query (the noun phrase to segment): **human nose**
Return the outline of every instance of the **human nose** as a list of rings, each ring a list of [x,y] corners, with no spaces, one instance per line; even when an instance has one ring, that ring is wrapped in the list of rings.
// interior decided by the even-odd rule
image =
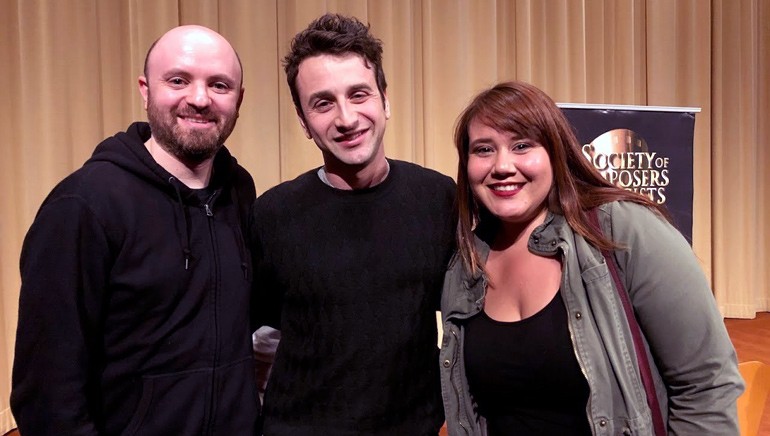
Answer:
[[[355,128],[357,124],[358,118],[357,114],[354,108],[350,105],[346,103],[341,103],[339,107],[336,119],[335,120],[335,124],[338,130],[343,131],[351,130]]]
[[[189,104],[195,107],[200,108],[204,108],[209,106],[211,102],[208,86],[204,84],[193,84],[190,88],[190,92],[187,100]]]
[[[500,152],[497,153],[495,157],[494,166],[493,170],[495,174],[500,175],[507,175],[516,173],[517,169],[514,160],[514,156],[503,148]]]

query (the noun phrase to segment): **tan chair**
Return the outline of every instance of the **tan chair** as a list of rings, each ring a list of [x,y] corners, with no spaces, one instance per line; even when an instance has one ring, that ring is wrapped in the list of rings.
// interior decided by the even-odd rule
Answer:
[[[746,391],[737,399],[737,407],[739,424],[742,436],[757,436],[759,427],[768,397],[770,393],[770,365],[757,361],[739,363],[739,369],[746,385]]]

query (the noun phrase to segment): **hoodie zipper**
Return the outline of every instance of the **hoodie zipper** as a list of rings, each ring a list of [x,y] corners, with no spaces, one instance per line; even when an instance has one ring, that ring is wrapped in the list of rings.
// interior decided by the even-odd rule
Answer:
[[[212,364],[211,389],[209,400],[209,422],[207,434],[213,434],[215,421],[215,414],[217,406],[216,402],[217,398],[215,394],[216,390],[217,370],[220,348],[219,340],[218,309],[220,285],[220,263],[219,254],[217,250],[215,227],[213,220],[214,215],[212,206],[220,191],[216,189],[203,205],[205,213],[208,218],[208,222],[210,238],[214,260],[214,274],[212,298],[213,298],[213,314],[214,352]]]

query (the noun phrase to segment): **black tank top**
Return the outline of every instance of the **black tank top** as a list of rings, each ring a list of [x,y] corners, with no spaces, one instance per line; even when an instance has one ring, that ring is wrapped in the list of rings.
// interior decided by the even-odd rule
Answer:
[[[469,319],[466,324],[464,355],[470,391],[479,408],[479,413],[486,418],[490,436],[513,435],[591,435],[586,412],[589,389],[587,382],[577,362],[570,338],[567,321],[567,313],[561,296],[558,292],[555,297],[544,309],[532,316],[517,322],[500,322],[489,318],[484,311]]]

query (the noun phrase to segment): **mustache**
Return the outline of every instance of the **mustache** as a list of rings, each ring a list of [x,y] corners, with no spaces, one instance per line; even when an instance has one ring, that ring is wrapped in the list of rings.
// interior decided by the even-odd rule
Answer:
[[[211,114],[211,110],[208,108],[202,110],[198,110],[194,108],[188,108],[190,109],[179,110],[175,111],[177,116],[190,117],[204,117],[211,120],[215,120],[219,118]]]

